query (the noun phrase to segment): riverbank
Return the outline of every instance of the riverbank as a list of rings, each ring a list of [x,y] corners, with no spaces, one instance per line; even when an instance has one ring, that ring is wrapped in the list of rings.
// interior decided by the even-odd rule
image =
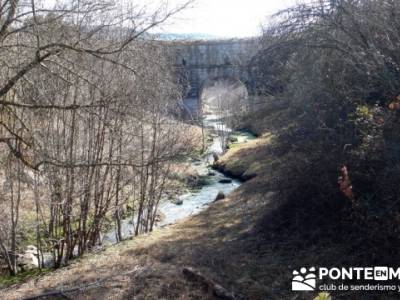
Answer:
[[[248,155],[263,154],[259,152],[268,142],[268,138],[262,137],[242,143],[237,143],[224,155],[220,157],[218,165],[223,165],[226,171],[244,174],[250,170],[257,170],[257,175],[249,179],[224,199],[210,204],[206,209],[196,215],[188,217],[173,225],[157,229],[152,233],[140,236],[110,247],[96,254],[88,254],[66,267],[20,285],[12,286],[0,292],[0,298],[13,299],[23,299],[29,296],[50,294],[55,295],[64,294],[75,299],[221,299],[214,295],[215,291],[200,281],[189,278],[182,271],[188,267],[201,273],[207,280],[217,283],[237,299],[313,299],[316,293],[294,298],[289,289],[292,269],[299,261],[306,262],[312,261],[306,248],[299,248],[294,255],[290,244],[292,240],[285,241],[277,237],[275,243],[267,242],[262,231],[262,223],[267,212],[272,213],[276,207],[273,193],[265,183],[261,166],[255,167]]]
[[[247,249],[251,253],[256,250],[251,239],[251,231],[255,221],[260,215],[261,208],[265,205],[264,201],[255,201],[256,192],[245,196],[240,187],[225,199],[213,203],[205,210],[168,227],[158,228],[153,232],[108,248],[96,254],[88,254],[68,266],[18,286],[12,286],[0,292],[0,298],[18,299],[60,289],[73,289],[78,286],[87,288],[69,293],[76,299],[125,299],[133,296],[139,299],[201,299],[214,298],[204,288],[201,283],[189,281],[182,273],[184,267],[189,266],[199,271],[235,294],[244,296],[249,293],[254,295],[253,300],[260,292],[260,285],[253,278],[253,268],[260,270],[256,261],[243,254],[243,249]]]
[[[173,224],[188,216],[193,215],[205,209],[218,195],[222,196],[228,194],[239,186],[240,182],[218,171],[212,171],[210,163],[213,161],[215,155],[220,155],[224,152],[223,145],[225,144],[223,136],[230,133],[232,130],[226,127],[223,119],[217,115],[207,114],[203,121],[203,125],[206,130],[203,131],[204,136],[198,136],[197,148],[199,148],[200,142],[203,139],[208,142],[202,146],[204,147],[199,155],[195,156],[192,155],[186,158],[186,162],[181,162],[181,165],[186,165],[186,176],[182,179],[182,171],[177,177],[183,180],[183,184],[187,188],[185,193],[180,189],[174,189],[174,194],[168,193],[163,197],[158,205],[157,212],[160,217],[154,225],[156,227],[165,226]],[[121,227],[120,231],[123,239],[134,238],[135,224],[136,219],[135,214],[125,218],[121,222]],[[115,244],[117,241],[117,230],[114,228],[104,234],[103,245]],[[189,176],[187,172],[188,168],[192,171]],[[219,134],[221,129],[224,134],[221,136]]]
[[[271,142],[272,134],[265,134],[257,138],[255,136],[248,133],[244,133],[238,132],[234,137],[233,142],[228,144],[229,150],[214,163],[214,168],[228,175],[239,179],[243,181],[246,181],[257,176],[264,175],[267,171],[267,169],[270,164],[270,160],[267,154],[268,146]]]
[[[173,197],[164,199],[159,205],[158,212],[161,217],[155,225],[155,227],[159,227],[168,226],[177,222],[189,216],[194,215],[205,209],[216,197],[218,193],[228,194],[240,185],[240,181],[231,178],[217,171],[212,171],[204,156],[202,160],[196,160],[191,164],[194,164],[194,175],[192,175],[193,180],[198,181],[195,186],[191,186],[187,185],[187,189],[180,193],[176,193]],[[134,223],[134,216],[130,216],[121,221],[121,231],[124,238],[133,238]],[[116,243],[116,235],[115,228],[107,232],[103,239],[103,244],[107,245]]]
[[[130,295],[149,299],[156,299],[160,298],[175,299],[182,297],[205,299],[209,296],[200,283],[188,281],[182,273],[183,268],[189,266],[222,285],[229,291],[238,296],[243,297],[250,295],[255,299],[264,294],[265,288],[258,282],[264,278],[257,273],[263,272],[254,256],[257,252],[252,233],[253,227],[261,216],[262,209],[269,200],[271,194],[261,195],[255,191],[251,193],[239,187],[224,199],[210,204],[207,208],[198,214],[184,219],[173,225],[167,227],[157,228],[154,232],[140,236],[105,249],[97,254],[89,253],[68,266],[22,284],[9,287],[0,293],[0,297],[10,299],[18,299],[42,293],[49,290],[72,289],[77,285],[91,287],[94,279],[98,283],[98,287],[90,288],[83,293],[74,291],[70,293],[77,297],[99,299],[109,299],[113,294],[113,299],[123,299]],[[243,140],[239,137],[236,142],[230,144],[231,150],[219,159],[221,163],[239,154],[238,149],[252,148],[253,143],[252,138]],[[110,282],[131,281],[138,277],[142,280],[136,280],[128,286],[115,288],[109,286]],[[248,253],[244,254],[242,249],[248,249]],[[210,194],[211,200],[216,196]]]
[[[176,162],[172,165],[172,172],[168,179],[168,192],[159,207],[159,215],[162,216],[155,224],[156,227],[162,227],[176,223],[180,220],[204,210],[219,195],[225,195],[229,193],[240,185],[239,181],[232,179],[217,171],[212,171],[209,164],[215,151],[222,153],[220,138],[214,132],[215,123],[222,122],[217,118],[211,116],[207,122],[207,132],[215,137],[211,140],[205,136],[209,141],[206,152],[197,154],[194,151],[191,156],[182,161]],[[121,232],[124,239],[132,239],[134,228],[134,216],[129,215],[129,207],[123,210],[126,211],[125,216],[121,223]],[[2,278],[3,287],[7,285],[39,276],[43,272],[21,272],[22,276]],[[109,228],[103,238],[103,246],[96,247],[96,251],[101,251],[106,247],[117,243],[115,229]],[[200,149],[200,141],[194,148]],[[202,139],[198,138],[195,140],[199,141]],[[50,271],[46,269],[44,273]]]
[[[4,260],[2,259],[0,265],[0,289],[10,284],[25,281],[30,278],[34,278],[43,273],[49,272],[54,264],[49,244],[42,244],[43,254],[43,260],[45,268],[41,271],[37,270],[38,265],[37,252],[37,219],[34,196],[32,188],[25,188],[22,192],[22,200],[19,207],[19,221],[16,230],[17,240],[18,268],[18,272],[17,276],[11,276]],[[196,191],[204,185],[204,181],[205,175],[199,173],[194,161],[200,160],[203,150],[201,129],[197,126],[180,123],[178,127],[182,130],[182,136],[187,143],[187,151],[182,155],[177,156],[170,159],[170,171],[166,178],[164,186],[165,197],[166,201],[174,200],[185,194]],[[102,238],[115,227],[114,208],[112,203],[104,217],[101,233]],[[120,212],[123,219],[127,219],[132,217],[133,211],[137,210],[135,197],[131,194],[124,202],[121,206]],[[24,181],[33,183],[35,174],[30,171],[26,171],[22,177]],[[45,224],[48,222],[50,217],[46,209],[41,209],[40,216]],[[40,206],[46,207],[50,194],[44,193],[39,202]],[[102,244],[99,244],[87,251],[97,251],[106,245],[104,240]],[[47,234],[46,229],[47,225],[43,225],[40,233],[44,236]],[[0,182],[4,183],[6,179],[6,175],[0,172]],[[43,182],[47,179],[43,177],[38,180]],[[75,227],[79,221],[77,218],[74,222]],[[3,204],[7,204],[8,199]],[[113,237],[115,241],[115,233]]]
[[[323,201],[317,205],[304,207],[304,202],[288,201],[286,187],[276,183],[285,182],[290,186],[291,182],[287,179],[293,158],[305,159],[294,150],[284,151],[275,136],[281,133],[276,126],[268,126],[280,114],[276,113],[264,120],[260,119],[252,124],[259,136],[245,144],[233,145],[229,151],[217,161],[214,167],[227,174],[231,174],[245,181],[240,188],[241,197],[249,197],[253,203],[258,203],[268,200],[260,209],[264,211],[254,219],[249,248],[258,249],[249,255],[250,259],[258,262],[262,267],[262,271],[251,272],[252,278],[256,278],[261,287],[259,296],[253,297],[249,289],[245,299],[312,299],[317,300],[326,298],[317,298],[317,292],[291,292],[291,283],[293,271],[305,267],[336,266],[340,267],[351,266],[366,266],[373,265],[397,266],[396,247],[388,246],[388,239],[376,237],[379,235],[365,235],[366,231],[361,226],[357,228],[357,215],[351,210],[335,210],[335,206],[331,207],[331,217],[328,222],[320,212],[322,206],[328,206]],[[366,291],[344,291],[336,290],[330,292],[330,299],[368,299],[398,299],[398,292]],[[297,198],[302,198],[302,190],[298,190]],[[240,196],[235,194],[232,201],[238,201]],[[312,189],[312,186],[303,186],[304,189]],[[273,130],[273,134],[263,128]],[[327,282],[317,281],[320,285]]]
[[[354,255],[354,246],[363,249],[356,239],[351,243],[346,239],[340,240],[341,233],[335,235],[339,238],[332,239],[333,235],[328,232],[326,238],[313,238],[320,229],[308,230],[306,237],[296,232],[281,230],[286,227],[292,228],[291,219],[284,219],[281,214],[285,204],[271,188],[269,182],[273,181],[271,168],[284,167],[284,160],[272,159],[267,148],[273,147],[273,136],[266,134],[242,143],[234,142],[230,144],[227,153],[220,157],[216,165],[225,172],[229,172],[247,180],[223,200],[212,203],[197,215],[187,217],[170,226],[159,228],[152,232],[107,248],[95,254],[89,253],[64,268],[40,276],[25,283],[11,286],[0,291],[0,299],[23,299],[39,295],[39,299],[62,299],[63,295],[77,299],[222,299],[215,295],[216,291],[202,280],[187,276],[184,270],[188,268],[202,274],[206,281],[216,283],[236,299],[270,299],[311,300],[317,296],[317,292],[293,293],[290,285],[293,270],[306,266],[357,265],[357,257],[362,261],[363,250]],[[335,292],[333,299],[365,299],[355,295]],[[389,296],[380,299],[397,299]]]
[[[317,292],[294,293],[289,289],[293,270],[303,266],[313,266],[348,265],[354,262],[354,247],[357,243],[327,239],[313,239],[314,231],[309,231],[307,240],[293,233],[277,230],[267,221],[276,220],[275,215],[280,211],[282,204],[270,188],[267,181],[271,179],[267,167],[271,164],[256,164],[256,160],[267,154],[265,149],[273,140],[265,136],[243,143],[238,143],[219,159],[219,165],[223,165],[226,171],[235,172],[240,169],[242,174],[249,173],[251,169],[257,171],[253,178],[249,179],[224,199],[210,204],[207,208],[196,215],[188,217],[173,225],[157,229],[151,233],[117,244],[95,254],[88,254],[68,266],[22,284],[12,286],[0,291],[0,299],[23,299],[37,295],[52,295],[50,299],[61,299],[63,295],[76,299],[219,299],[215,294],[215,290],[201,280],[189,277],[184,272],[185,267],[200,273],[204,278],[219,285],[237,299],[270,299],[311,300],[317,296]],[[347,294],[340,295],[335,293],[333,299],[365,299]],[[396,299],[388,296],[378,299]],[[272,165],[280,163],[273,160]]]
[[[17,299],[62,289],[72,289],[78,286],[84,289],[65,294],[76,299],[123,299],[137,297],[134,299],[213,299],[212,295],[205,291],[201,283],[189,281],[182,273],[184,267],[189,266],[200,271],[207,277],[212,279],[237,295],[249,296],[253,299],[258,299],[265,294],[264,287],[259,282],[262,268],[252,256],[258,252],[251,238],[252,225],[259,215],[264,203],[253,201],[255,195],[249,196],[245,202],[240,188],[225,199],[212,204],[208,209],[177,224],[164,228],[160,228],[151,233],[111,247],[98,254],[87,255],[69,266],[37,279],[18,286],[14,286],[0,292],[0,298],[9,299]]]

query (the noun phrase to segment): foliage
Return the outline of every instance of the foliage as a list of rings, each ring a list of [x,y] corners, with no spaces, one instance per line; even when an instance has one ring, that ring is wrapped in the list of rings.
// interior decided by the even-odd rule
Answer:
[[[332,299],[329,293],[325,292],[322,292],[318,294],[317,297],[314,298],[314,300],[332,300]]]
[[[293,230],[299,230],[306,234],[306,228],[331,228],[333,223],[349,232],[353,229],[361,233],[359,238],[374,239],[379,232],[398,231],[395,219],[400,213],[399,194],[396,184],[400,177],[400,130],[397,106],[400,89],[400,57],[397,50],[400,45],[400,3],[391,0],[373,1],[336,0],[307,2],[280,12],[264,30],[264,50],[260,51],[252,70],[260,94],[269,96],[275,106],[281,104],[280,124],[287,124],[281,127],[270,127],[277,135],[277,146],[274,154],[285,162],[283,166],[275,171],[276,183],[275,187],[288,202],[282,212],[285,218],[289,218],[296,226]],[[266,103],[264,118],[268,118],[268,108],[271,103]],[[395,237],[393,245],[399,241]],[[271,81],[275,86],[269,87]]]

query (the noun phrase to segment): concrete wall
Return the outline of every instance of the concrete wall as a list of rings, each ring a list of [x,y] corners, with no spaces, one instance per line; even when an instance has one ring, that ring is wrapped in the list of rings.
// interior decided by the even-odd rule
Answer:
[[[207,80],[213,80],[217,78],[236,78],[247,84],[249,78],[246,66],[249,61],[258,50],[258,39],[234,39],[232,40],[202,41],[175,41],[170,43],[169,47],[173,49],[176,65],[181,70],[181,74],[187,78],[185,78],[189,87],[188,96],[193,97],[198,97],[202,86]]]

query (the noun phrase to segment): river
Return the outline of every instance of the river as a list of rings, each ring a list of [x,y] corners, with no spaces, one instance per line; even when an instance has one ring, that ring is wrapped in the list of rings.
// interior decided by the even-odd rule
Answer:
[[[217,133],[222,130],[225,134],[222,136],[226,136],[231,130],[225,126],[221,119],[214,115],[210,114],[204,117],[204,127],[209,132],[213,139],[207,150],[200,160],[191,161],[192,167],[201,175],[208,175],[207,183],[199,189],[190,192],[179,196],[178,199],[183,201],[176,201],[176,199],[165,199],[160,205],[158,209],[162,213],[163,219],[155,225],[158,227],[173,224],[185,218],[198,213],[207,208],[209,204],[213,202],[220,191],[226,195],[236,189],[240,185],[240,181],[229,177],[211,168],[214,154],[220,155],[223,153],[221,137]],[[124,239],[132,236],[134,228],[133,223],[133,217],[129,217],[121,222],[121,232]],[[115,244],[117,241],[115,228],[105,234],[103,238],[103,244]],[[174,204],[178,202],[182,202],[180,205]]]

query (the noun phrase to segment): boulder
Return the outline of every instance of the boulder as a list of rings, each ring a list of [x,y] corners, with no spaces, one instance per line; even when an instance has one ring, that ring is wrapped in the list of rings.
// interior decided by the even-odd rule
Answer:
[[[228,184],[228,183],[232,183],[232,180],[227,178],[226,178],[219,180],[219,183]]]
[[[225,194],[221,191],[219,191],[214,201],[215,202],[221,200],[225,198]]]
[[[208,174],[208,176],[214,176],[217,174],[215,172],[209,171]]]
[[[38,255],[38,251],[36,247],[32,245],[28,245],[24,253],[18,255],[18,264],[21,268],[23,271],[34,269],[38,267],[39,266]]]

